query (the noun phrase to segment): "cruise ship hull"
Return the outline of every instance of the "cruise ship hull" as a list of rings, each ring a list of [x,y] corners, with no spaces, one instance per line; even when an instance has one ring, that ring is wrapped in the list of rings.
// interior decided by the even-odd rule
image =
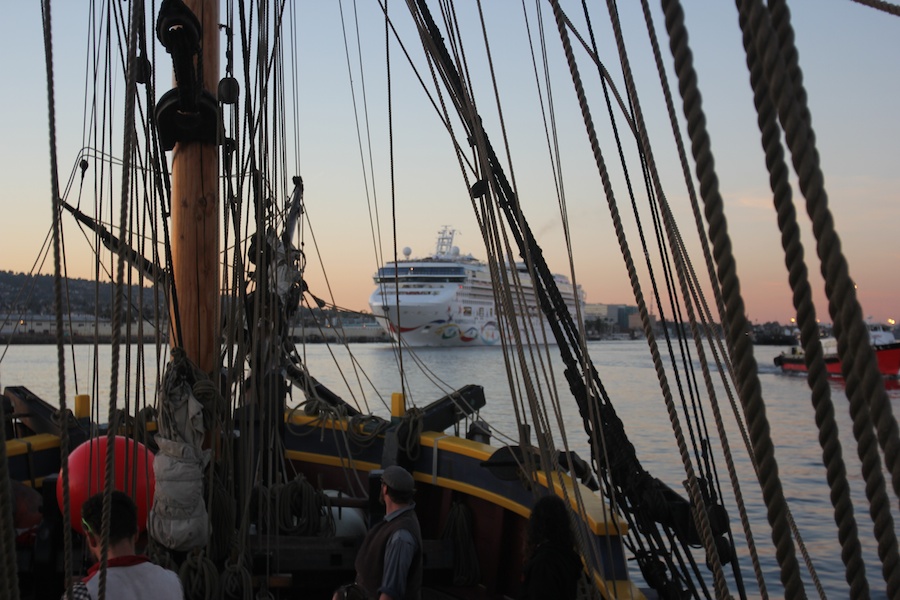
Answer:
[[[404,342],[411,346],[485,346],[496,345],[500,343],[500,331],[496,320],[487,320],[480,322],[474,319],[466,321],[456,321],[451,318],[442,319],[438,318],[410,326],[404,326],[411,320],[401,316],[399,320],[395,318],[378,317],[379,322],[385,330],[396,340],[402,335]],[[395,327],[395,322],[401,324]]]
[[[386,263],[375,276],[376,288],[369,300],[372,313],[382,327],[394,340],[410,346],[500,346],[504,334],[510,341],[515,334],[494,303],[494,290],[490,270],[486,264],[473,258],[447,253],[421,259]],[[515,270],[511,269],[505,276],[518,279],[519,296],[511,302],[518,312],[515,320],[523,343],[542,343],[545,339],[543,327],[545,323],[535,297],[530,278],[524,265],[517,265]],[[556,275],[557,285],[570,311],[575,314],[576,302],[584,303],[582,291],[574,287],[564,275]]]
[[[493,302],[487,298],[477,303],[473,302],[463,303],[457,297],[462,287],[458,284],[439,283],[427,284],[427,288],[400,283],[399,312],[397,308],[397,295],[395,286],[382,285],[371,295],[370,306],[380,325],[395,340],[402,339],[404,344],[412,346],[487,346],[500,344],[501,334]]]
[[[416,347],[443,347],[488,346],[501,345],[501,327],[496,318],[465,317],[461,315],[461,306],[444,305],[440,306],[420,305],[401,305],[399,319],[395,306],[388,306],[386,312],[383,305],[371,306],[378,322],[395,341],[402,337],[403,344]],[[527,329],[532,337],[536,334],[538,343],[545,341],[542,328],[545,324],[541,318],[530,318],[526,320],[518,319],[519,329]],[[507,332],[508,339],[512,333]],[[552,336],[548,336],[552,343]]]
[[[487,264],[469,256],[461,256],[452,243],[452,230],[445,229],[440,234],[437,252],[428,258],[396,261],[385,264],[374,277],[376,287],[369,300],[371,310],[381,326],[394,340],[410,346],[455,347],[500,345],[504,335],[511,339],[513,328],[504,325],[511,322],[496,309],[490,269]],[[511,302],[523,343],[542,343],[550,335],[544,336],[544,322],[534,294],[531,279],[524,265],[517,265],[505,275],[518,281],[514,287],[522,293]],[[564,276],[556,275],[556,283],[571,313],[576,315],[576,304],[584,302],[583,293]]]

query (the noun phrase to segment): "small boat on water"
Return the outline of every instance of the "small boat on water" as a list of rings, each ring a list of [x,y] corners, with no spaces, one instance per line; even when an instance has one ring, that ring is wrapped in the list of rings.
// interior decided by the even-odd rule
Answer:
[[[900,342],[895,338],[891,325],[869,323],[869,330],[870,343],[875,354],[879,371],[883,376],[894,378],[900,376]],[[804,350],[802,346],[796,345],[774,358],[774,364],[787,373],[806,373],[808,369]],[[820,339],[822,346],[826,370],[829,375],[842,377],[842,366],[838,351],[838,342],[834,337],[828,336]]]
[[[376,287],[369,300],[369,304],[379,323],[389,335],[409,346],[452,346],[459,347],[495,345],[500,343],[502,335],[500,306],[495,300],[495,291],[503,285],[493,279],[498,276],[515,283],[514,288],[520,291],[521,304],[515,300],[511,312],[515,314],[523,331],[538,331],[543,319],[529,270],[524,262],[508,264],[504,275],[494,275],[488,263],[475,258],[470,254],[463,255],[453,243],[456,231],[446,225],[438,234],[435,252],[428,257],[411,259],[411,249],[407,247],[402,251],[406,258],[383,265],[374,276]],[[580,286],[574,286],[564,274],[552,275],[570,314],[580,314],[575,305],[584,306],[584,294]]]

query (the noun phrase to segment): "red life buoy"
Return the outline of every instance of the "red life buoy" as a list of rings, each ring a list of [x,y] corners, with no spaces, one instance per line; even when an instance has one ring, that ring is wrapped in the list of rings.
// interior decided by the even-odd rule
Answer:
[[[148,513],[152,503],[155,486],[155,476],[152,468],[155,455],[142,444],[122,436],[115,436],[114,441],[114,488],[130,495],[137,506],[139,531],[146,530]],[[81,521],[81,506],[88,498],[104,489],[107,449],[107,436],[86,441],[71,452],[68,459],[69,471],[69,485],[72,528],[80,533],[84,533]],[[57,482],[57,499],[61,512],[63,509],[63,480],[61,470]]]

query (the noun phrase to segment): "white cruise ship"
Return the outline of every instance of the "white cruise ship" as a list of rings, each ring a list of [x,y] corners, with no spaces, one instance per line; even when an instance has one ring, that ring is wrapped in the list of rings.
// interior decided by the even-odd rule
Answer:
[[[500,344],[499,316],[495,307],[492,281],[489,265],[469,255],[461,255],[458,248],[453,245],[455,230],[445,227],[439,232],[435,253],[427,258],[410,259],[411,249],[403,248],[404,259],[387,263],[373,276],[376,287],[369,300],[372,312],[382,327],[395,339],[401,335],[405,344],[412,346],[472,346]],[[524,312],[531,321],[530,326],[537,328],[541,326],[541,313],[533,293],[532,282],[525,266],[522,262],[516,266],[526,305]],[[584,295],[579,285],[577,291],[565,275],[553,275],[574,319],[576,299],[584,307]]]

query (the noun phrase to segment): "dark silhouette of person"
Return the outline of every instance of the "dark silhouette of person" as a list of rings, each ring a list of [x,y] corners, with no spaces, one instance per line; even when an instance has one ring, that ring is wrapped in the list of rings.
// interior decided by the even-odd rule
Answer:
[[[527,526],[524,570],[523,575],[522,600],[532,600],[552,598],[560,600],[576,600],[578,581],[583,569],[581,559],[575,548],[575,540],[566,505],[562,499],[554,495],[549,495],[541,498],[535,503]]]

